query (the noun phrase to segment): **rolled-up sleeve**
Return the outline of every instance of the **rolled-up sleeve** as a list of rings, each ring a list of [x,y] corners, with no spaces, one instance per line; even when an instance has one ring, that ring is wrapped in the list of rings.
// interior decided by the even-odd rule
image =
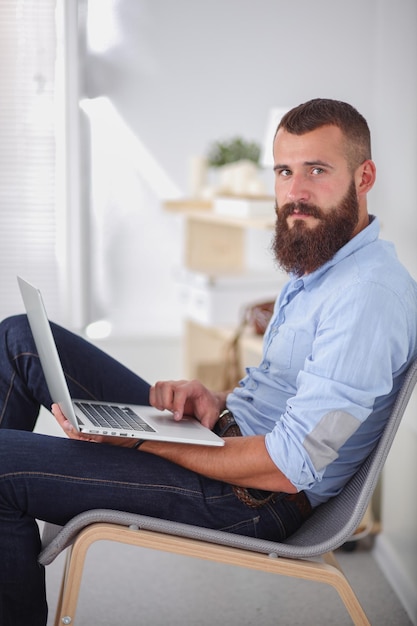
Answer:
[[[313,335],[310,349],[296,378],[296,393],[287,400],[285,412],[280,416],[271,432],[266,435],[266,447],[275,464],[299,490],[310,489],[322,479],[327,467],[338,459],[344,446],[363,425],[356,444],[349,446],[353,464],[363,458],[362,440],[373,445],[376,435],[374,421],[367,428],[366,421],[374,409],[377,399],[386,398],[386,407],[390,405],[390,395],[393,390],[393,373],[401,371],[409,355],[409,322],[404,304],[404,296],[384,285],[371,281],[358,279],[343,287],[329,291],[326,298],[312,314],[317,323],[310,330]],[[291,316],[295,359],[297,350],[298,334],[305,335],[307,324],[302,321],[295,305]],[[384,408],[383,400],[379,408]]]

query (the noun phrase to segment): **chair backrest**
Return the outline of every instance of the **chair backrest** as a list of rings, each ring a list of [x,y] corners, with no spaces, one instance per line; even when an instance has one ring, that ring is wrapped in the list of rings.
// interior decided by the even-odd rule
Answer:
[[[339,495],[318,507],[312,517],[304,523],[300,529],[286,540],[285,544],[292,547],[297,553],[297,547],[306,556],[318,555],[337,548],[350,538],[360,523],[369,504],[407,405],[417,382],[417,358],[410,366],[399,391],[383,433],[374,449]]]
[[[75,517],[57,533],[57,528],[47,524],[47,531],[52,528],[52,534],[42,539],[44,547],[38,560],[45,565],[49,564],[61,551],[71,543],[83,527],[96,522],[108,522],[210,542],[272,555],[294,558],[307,558],[322,555],[339,547],[349,539],[361,522],[371,498],[403,415],[417,381],[417,359],[409,368],[383,433],[375,448],[339,495],[315,509],[311,517],[301,526],[299,530],[282,543],[248,537],[220,531],[119,511],[100,509],[88,511]]]

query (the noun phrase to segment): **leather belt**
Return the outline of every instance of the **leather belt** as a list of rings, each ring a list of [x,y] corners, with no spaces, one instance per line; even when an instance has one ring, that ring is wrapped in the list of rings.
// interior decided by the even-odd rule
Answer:
[[[226,408],[220,415],[216,424],[215,429],[217,434],[221,437],[226,436],[230,436],[235,437],[242,436],[240,429],[234,418],[233,414]]]
[[[292,501],[296,505],[304,520],[311,514],[312,508],[308,499],[303,491],[293,494],[288,494],[281,492],[273,492],[256,489],[242,487],[233,485],[233,490],[238,499],[244,504],[251,508],[259,508],[264,506],[269,503],[273,503],[277,497]],[[240,429],[234,418],[233,414],[227,409],[220,414],[214,430],[220,436],[235,437],[242,436]]]

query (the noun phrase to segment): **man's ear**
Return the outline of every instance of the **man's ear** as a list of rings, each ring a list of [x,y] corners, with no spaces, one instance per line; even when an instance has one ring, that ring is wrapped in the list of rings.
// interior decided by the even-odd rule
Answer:
[[[372,188],[375,182],[376,178],[376,168],[374,162],[371,160],[366,160],[358,167],[355,173],[355,179],[357,190],[358,195],[366,195]]]

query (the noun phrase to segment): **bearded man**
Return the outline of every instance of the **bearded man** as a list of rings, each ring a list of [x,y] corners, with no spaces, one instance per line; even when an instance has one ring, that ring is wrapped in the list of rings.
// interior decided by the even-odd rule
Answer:
[[[55,438],[31,433],[41,405],[50,407],[51,401],[25,315],[9,318],[0,325],[0,478],[0,550],[3,557],[0,573],[0,623],[45,625],[47,612],[43,571],[36,562],[40,546],[36,518],[62,525],[77,514],[92,508],[117,509],[280,541],[296,530],[316,506],[337,495],[375,445],[383,429],[408,366],[417,354],[417,285],[397,259],[393,246],[379,239],[379,220],[367,212],[367,195],[375,183],[375,166],[371,158],[370,133],[365,119],[349,104],[332,100],[314,99],[288,112],[280,122],[273,144],[277,225],[273,247],[277,262],[291,274],[276,303],[275,310],[265,336],[260,366],[249,368],[239,386],[228,393],[212,392],[197,381],[161,381],[152,386],[85,341],[54,324],[53,331],[72,397],[151,405],[172,411],[175,421],[192,414],[206,427],[215,430],[225,438],[225,446],[214,447],[140,440],[133,447],[131,438],[92,437],[75,431],[55,404],[52,411],[68,438]]]

